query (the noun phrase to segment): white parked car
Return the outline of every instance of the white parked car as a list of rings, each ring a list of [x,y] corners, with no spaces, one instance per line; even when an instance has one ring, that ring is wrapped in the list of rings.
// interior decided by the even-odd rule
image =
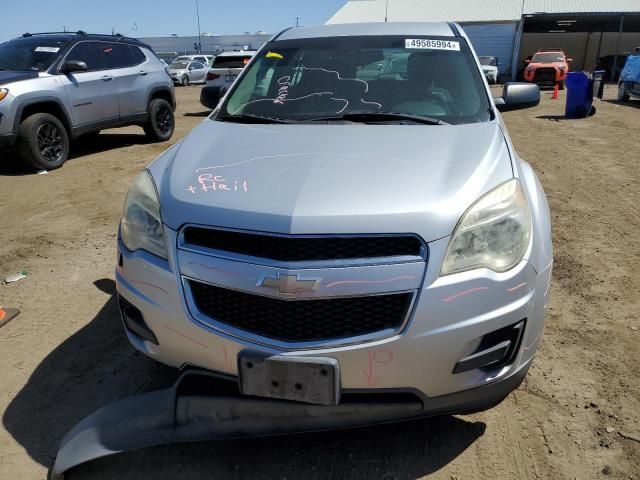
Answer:
[[[497,57],[489,56],[480,56],[479,59],[483,72],[487,79],[490,84],[495,84],[499,81],[500,75],[499,63]]]
[[[211,55],[205,55],[199,54],[197,55],[185,55],[177,57],[173,62],[189,62],[193,61],[200,62],[209,67],[215,56]]]
[[[187,86],[191,83],[205,83],[208,69],[203,63],[199,62],[174,61],[168,68],[169,73],[175,85]]]
[[[216,56],[206,78],[206,82],[207,86],[230,86],[256,53],[256,51],[227,51]]]

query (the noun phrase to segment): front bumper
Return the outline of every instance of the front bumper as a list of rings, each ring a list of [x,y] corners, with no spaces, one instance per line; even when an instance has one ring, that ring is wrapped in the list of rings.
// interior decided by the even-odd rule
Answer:
[[[180,368],[194,366],[236,377],[238,372],[237,359],[239,352],[249,349],[267,355],[318,356],[335,358],[340,366],[342,391],[366,391],[395,390],[416,392],[421,398],[433,399],[492,384],[511,385],[503,382],[526,371],[532,360],[540,339],[547,305],[551,268],[538,273],[527,260],[508,272],[499,274],[486,270],[478,270],[439,278],[439,267],[442,263],[449,239],[445,238],[429,244],[429,263],[410,318],[403,331],[390,337],[356,344],[322,348],[291,350],[262,344],[225,333],[204,324],[190,313],[175,249],[167,262],[141,251],[130,252],[119,242],[119,253],[123,261],[116,271],[117,293],[140,310],[148,327],[157,339],[155,344],[128,330],[127,334],[134,347],[163,363]],[[457,362],[473,353],[484,335],[525,320],[526,326],[519,348],[511,364],[497,368],[482,368],[455,374],[453,370]],[[177,233],[166,227],[167,245],[177,245]]]
[[[553,86],[557,83],[564,81],[566,79],[567,71],[560,70],[556,68],[553,69],[549,68],[541,68],[543,69],[525,70],[524,77],[525,81],[535,83],[541,86]]]
[[[496,72],[490,71],[483,71],[484,74],[487,79],[488,80],[493,83],[496,83],[498,79],[498,75]]]
[[[63,438],[49,477],[53,480],[63,480],[65,472],[83,463],[113,454],[166,444],[212,440],[232,439],[334,430],[412,419],[433,415],[481,410],[501,400],[521,383],[527,372],[528,365],[509,378],[483,387],[439,398],[423,400],[409,396],[396,397],[395,402],[369,395],[353,397],[337,406],[319,406],[275,400],[265,400],[239,395],[234,386],[223,385],[224,381],[212,374],[197,371],[184,373],[172,388],[145,393],[118,401],[101,408],[81,421]]]

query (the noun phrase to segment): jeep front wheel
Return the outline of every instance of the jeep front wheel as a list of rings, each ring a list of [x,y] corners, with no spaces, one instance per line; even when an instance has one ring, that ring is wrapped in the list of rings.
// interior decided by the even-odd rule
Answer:
[[[143,128],[148,139],[153,142],[162,142],[170,139],[173,135],[175,123],[174,114],[170,104],[164,99],[157,98],[151,101],[149,109],[149,119]]]
[[[630,96],[626,89],[626,86],[624,82],[620,82],[618,88],[618,93],[617,97],[619,102],[625,102],[630,100]]]
[[[69,138],[65,128],[58,118],[46,113],[36,113],[23,120],[18,129],[18,150],[21,160],[28,166],[40,170],[52,170],[61,167],[68,158],[69,154]]]

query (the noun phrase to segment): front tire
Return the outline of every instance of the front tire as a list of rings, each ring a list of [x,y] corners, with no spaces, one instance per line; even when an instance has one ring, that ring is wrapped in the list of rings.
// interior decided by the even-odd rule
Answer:
[[[558,86],[559,90],[564,90],[565,88],[565,81],[560,81],[559,83],[558,81]]]
[[[619,102],[626,102],[630,100],[630,94],[627,92],[625,83],[624,82],[620,82],[618,88],[618,93],[617,98]]]
[[[53,170],[62,166],[69,157],[69,136],[64,126],[59,119],[52,115],[45,113],[37,113],[26,118],[20,125],[18,131],[18,150],[20,158],[27,166],[39,170]]]
[[[181,80],[181,84],[184,88],[185,87],[189,86],[190,82],[188,76],[184,75]]]
[[[174,112],[170,104],[165,99],[157,98],[151,101],[149,108],[149,119],[143,128],[148,139],[153,142],[161,142],[169,140],[173,135],[175,124]]]

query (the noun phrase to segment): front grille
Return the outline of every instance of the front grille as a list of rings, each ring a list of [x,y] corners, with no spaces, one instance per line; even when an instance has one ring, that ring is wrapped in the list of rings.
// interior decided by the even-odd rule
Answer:
[[[534,78],[534,82],[547,83],[554,83],[556,79],[556,72],[555,68],[538,68],[535,73]]]
[[[400,293],[372,296],[343,298],[289,301],[250,294],[189,280],[190,287],[196,307],[203,314],[217,321],[248,332],[271,339],[288,342],[305,342],[353,337],[374,333],[389,329],[397,330],[403,325],[412,301],[413,293]]]
[[[280,236],[192,227],[187,227],[184,231],[184,242],[190,245],[267,259],[292,262],[375,258],[380,257],[420,256],[422,243],[417,237],[409,235],[391,236],[312,237],[298,236]]]

